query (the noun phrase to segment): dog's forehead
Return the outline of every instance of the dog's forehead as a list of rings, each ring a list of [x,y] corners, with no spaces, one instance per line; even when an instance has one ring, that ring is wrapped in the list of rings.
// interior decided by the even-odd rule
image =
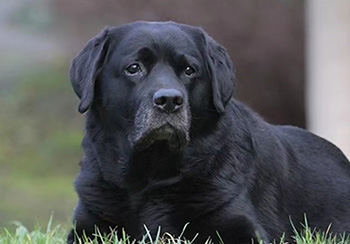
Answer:
[[[171,50],[184,53],[195,52],[199,52],[198,43],[195,42],[191,34],[190,30],[185,31],[183,30],[190,27],[188,27],[169,22],[164,23],[162,22],[144,22],[132,24],[126,27],[127,30],[126,33],[119,42],[117,49],[123,53],[131,53],[143,47],[149,47],[153,49],[158,51]],[[115,38],[120,38],[117,34]]]

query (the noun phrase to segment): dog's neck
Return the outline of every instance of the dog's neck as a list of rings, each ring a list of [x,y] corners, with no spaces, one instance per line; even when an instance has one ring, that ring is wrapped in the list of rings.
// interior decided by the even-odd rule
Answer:
[[[194,175],[197,177],[205,177],[206,173],[218,168],[218,163],[215,159],[225,145],[231,144],[236,144],[240,147],[252,148],[252,142],[240,137],[247,121],[242,121],[240,114],[245,109],[234,103],[224,116],[221,116],[214,127],[219,128],[215,132],[191,138],[190,144],[180,151],[174,151],[170,150],[166,143],[161,141],[142,151],[135,151],[130,147],[125,134],[122,130],[118,130],[118,125],[115,126],[113,131],[109,126],[113,123],[99,116],[89,111],[86,125],[87,129],[86,142],[83,146],[85,151],[92,151],[97,160],[104,179],[121,187],[126,188],[141,189],[155,182],[165,182],[173,184],[183,177],[195,177],[191,173],[199,171],[202,173]],[[225,128],[233,128],[229,132]],[[99,123],[99,127],[93,126]],[[205,161],[207,164],[200,164]],[[192,155],[197,155],[195,159]]]
[[[103,179],[120,187],[135,190],[139,190],[155,182],[176,181],[179,176],[183,155],[183,151],[174,151],[163,141],[156,142],[150,147],[141,151],[136,151],[131,148],[124,130],[119,130],[117,125],[112,129],[110,128],[111,122],[106,119],[101,117],[92,110],[87,115],[86,128],[86,136],[83,145],[85,153],[92,153],[100,167],[99,168],[102,174]],[[95,127],[96,123],[100,126]]]

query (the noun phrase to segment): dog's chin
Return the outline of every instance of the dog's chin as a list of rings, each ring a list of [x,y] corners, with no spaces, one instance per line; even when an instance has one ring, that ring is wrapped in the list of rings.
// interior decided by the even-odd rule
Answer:
[[[135,151],[143,151],[148,149],[152,147],[156,147],[160,145],[166,145],[169,150],[173,152],[180,152],[187,145],[189,141],[189,137],[186,132],[175,128],[169,124],[166,124],[158,128],[152,129],[145,132],[135,143],[133,147]]]

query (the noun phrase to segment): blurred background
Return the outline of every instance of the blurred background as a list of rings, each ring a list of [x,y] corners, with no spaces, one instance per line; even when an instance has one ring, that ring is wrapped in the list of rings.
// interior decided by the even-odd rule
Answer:
[[[45,225],[53,212],[55,222],[69,223],[77,199],[73,186],[74,176],[79,172],[78,164],[82,155],[81,145],[84,116],[77,112],[78,99],[71,88],[68,73],[71,58],[82,49],[86,41],[95,35],[106,25],[114,26],[138,20],[165,21],[169,20],[203,27],[210,35],[227,48],[236,67],[239,85],[237,97],[249,105],[271,123],[290,124],[309,129],[339,145],[349,158],[350,152],[350,1],[346,0],[264,0],[260,1],[248,0],[213,1],[209,0],[173,0],[169,1],[155,0],[74,0],[0,0],[0,227],[11,227],[11,222],[17,220],[29,226],[36,224]]]

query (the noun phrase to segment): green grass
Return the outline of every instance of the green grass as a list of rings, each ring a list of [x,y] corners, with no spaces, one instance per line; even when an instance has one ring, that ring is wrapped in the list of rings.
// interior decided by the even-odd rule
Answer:
[[[79,162],[83,154],[80,145],[84,134],[83,117],[77,111],[78,100],[71,87],[68,75],[68,60],[57,60],[57,63],[35,64],[31,67],[27,67],[25,72],[12,73],[5,79],[0,74],[0,105],[0,190],[1,194],[0,207],[0,226],[13,230],[12,220],[16,219],[25,225],[28,229],[33,229],[33,218],[41,226],[45,226],[51,213],[54,212],[56,221],[64,223],[69,221],[77,201],[77,195],[74,190],[73,184],[75,175],[79,172]]]
[[[52,216],[45,230],[37,226],[31,231],[19,222],[14,222],[15,230],[11,231],[5,228],[0,233],[0,244],[62,244],[66,243],[66,238],[68,231],[68,229],[59,225],[53,225]],[[153,238],[145,225],[145,234],[141,240],[134,240],[130,238],[124,230],[116,230],[109,235],[105,235],[96,230],[95,238],[92,239],[85,237],[79,240],[77,244],[95,244],[99,243],[106,244],[192,244],[196,237],[192,240],[186,240],[183,236],[186,230],[186,225],[179,237],[175,237],[169,233],[161,234],[161,229],[159,228],[156,236]],[[329,232],[329,230],[325,232],[319,232],[311,229],[305,220],[304,229],[301,233],[294,231],[294,239],[297,244],[350,244],[350,235],[345,235],[336,236]],[[272,244],[287,244],[282,236],[281,240],[273,242]],[[214,244],[209,238],[204,244]],[[261,240],[258,244],[265,244]],[[121,235],[117,235],[119,231],[121,231]],[[222,242],[218,244],[223,244]]]

